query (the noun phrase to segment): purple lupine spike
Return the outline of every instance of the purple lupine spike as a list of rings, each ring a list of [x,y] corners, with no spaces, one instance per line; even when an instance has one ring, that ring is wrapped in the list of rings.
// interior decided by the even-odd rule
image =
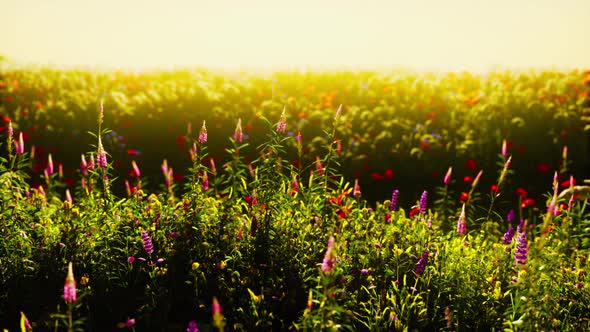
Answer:
[[[394,189],[392,192],[392,195],[390,204],[389,209],[390,211],[394,211],[397,210],[398,206],[399,198],[399,191],[398,189]]]
[[[76,301],[77,297],[76,287],[76,283],[73,272],[73,265],[71,261],[68,266],[68,272],[65,280],[64,287],[64,292],[63,297],[65,302],[68,303],[72,303]]]
[[[515,264],[519,265],[523,265],[526,264],[528,253],[527,238],[527,234],[523,231],[519,231],[517,234],[516,243],[515,260]]]
[[[420,276],[424,273],[426,265],[427,265],[428,261],[429,250],[426,250],[422,255],[422,256],[417,262],[415,271],[416,275]]]
[[[286,116],[285,114],[286,110],[286,106],[283,110],[278,123],[277,126],[277,132],[280,133],[284,134],[286,130]]]
[[[504,235],[504,244],[509,245],[512,243],[513,238],[515,234],[515,229],[511,226],[510,225],[507,231]]]
[[[152,254],[154,251],[152,241],[149,235],[146,231],[142,231],[141,234],[144,247],[144,250],[147,252],[145,253]]]
[[[466,234],[467,230],[466,217],[465,208],[465,204],[463,204],[461,213],[458,220],[456,230],[458,234],[462,236]]]
[[[419,203],[419,208],[421,213],[424,214],[427,212],[428,194],[428,192],[427,191],[423,191]]]
[[[204,119],[203,124],[200,130],[198,138],[198,142],[201,144],[206,143],[208,139],[208,135],[206,125],[206,123]]]
[[[331,236],[328,241],[327,249],[323,260],[322,267],[323,268],[321,268],[324,273],[328,273],[333,271],[335,262],[334,243],[335,240],[333,236]]]

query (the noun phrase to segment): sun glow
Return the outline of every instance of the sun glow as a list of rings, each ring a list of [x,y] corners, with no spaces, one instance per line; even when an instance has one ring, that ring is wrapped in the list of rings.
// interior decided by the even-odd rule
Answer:
[[[418,69],[451,70],[483,70],[495,67],[508,68],[590,68],[590,45],[585,41],[590,30],[590,2],[581,0],[472,1],[467,0],[434,1],[420,0],[416,1],[376,0],[359,1],[311,0],[287,1],[255,0],[245,1],[215,0],[205,1],[171,0],[82,1],[72,0],[5,0],[0,5],[0,27],[3,37],[0,53],[19,62],[42,64],[144,68],[155,67],[202,66],[221,68],[334,67],[410,67]]]

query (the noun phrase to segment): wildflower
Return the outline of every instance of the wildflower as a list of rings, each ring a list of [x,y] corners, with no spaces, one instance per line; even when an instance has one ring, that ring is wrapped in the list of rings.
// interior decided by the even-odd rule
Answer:
[[[300,131],[299,130],[296,136],[296,140],[299,146],[301,144],[302,140],[302,135]]]
[[[427,191],[423,191],[419,203],[420,212],[424,215],[427,211],[428,196],[428,192]]]
[[[33,331],[32,327],[29,320],[23,312],[21,310],[21,331],[25,331],[28,332]]]
[[[563,160],[567,160],[568,148],[567,146],[564,146],[562,150],[562,158]]]
[[[361,275],[366,276],[370,273],[369,272],[367,269],[361,269],[360,271]]]
[[[239,119],[234,132],[233,136],[233,140],[237,143],[242,143],[243,139],[243,134],[241,122],[241,119]]]
[[[48,175],[50,175],[54,173],[54,166],[51,154],[48,154],[48,160],[46,170]]]
[[[467,228],[465,210],[465,204],[463,204],[461,213],[458,220],[456,230],[458,234],[462,236],[466,234]]]
[[[463,177],[463,181],[466,183],[472,183],[473,181],[473,177],[468,175],[467,175]]]
[[[316,172],[319,176],[323,175],[324,170],[324,166],[322,164],[321,160],[319,156],[316,156],[315,167],[316,165]]]
[[[342,110],[342,104],[340,104],[335,115],[335,116],[334,120],[338,120],[340,118]]]
[[[188,324],[187,329],[186,327],[186,332],[199,332],[199,330],[196,321],[190,321]]]
[[[494,184],[492,184],[490,188],[490,189],[492,193],[497,195],[498,194],[500,190],[498,185]]]
[[[18,140],[14,140],[15,149],[15,153],[20,155],[24,153],[24,143],[23,134],[21,131],[19,134]]]
[[[195,144],[194,142],[192,146],[189,150],[189,155],[191,160],[194,161],[196,160],[198,154],[198,150],[196,142]]]
[[[514,209],[512,209],[508,212],[507,216],[507,220],[510,224],[511,223],[515,220],[515,213]]]
[[[420,276],[424,273],[426,265],[427,265],[428,261],[429,250],[426,250],[422,255],[422,256],[417,262],[415,271],[416,275]]]
[[[515,231],[513,227],[511,226],[510,225],[507,231],[504,235],[504,244],[509,245],[512,243],[512,240],[515,234]]]
[[[451,181],[452,167],[449,167],[448,170],[443,179],[443,183],[446,185],[448,185],[450,182]]]
[[[141,234],[144,247],[144,249],[146,252],[146,253],[150,254],[154,252],[153,247],[152,241],[149,235],[146,231],[142,231]]]
[[[526,208],[534,206],[536,202],[535,201],[535,200],[531,198],[527,198],[522,201],[521,206],[522,208]]]
[[[132,164],[132,172],[133,176],[137,177],[137,178],[141,177],[141,173],[139,168],[136,162],[133,159]]]
[[[71,195],[69,189],[66,189],[65,194],[66,201],[70,203],[70,204],[73,203],[73,200]]]
[[[209,184],[208,175],[206,171],[203,171],[202,176],[202,187],[203,191],[205,191],[209,190]]]
[[[7,131],[9,144],[10,142],[10,140],[12,140],[14,134],[13,125],[12,127],[12,123],[10,120],[8,123],[8,129]]]
[[[208,136],[205,119],[199,133],[198,140],[199,143],[202,144],[207,142]]]
[[[134,260],[135,262],[135,257],[133,256],[129,256],[127,260],[127,261],[129,264],[133,264]]]
[[[398,189],[394,189],[392,192],[391,202],[390,203],[389,210],[391,211],[395,211],[398,207],[399,195],[399,191]]]
[[[358,179],[355,179],[355,182],[353,190],[353,196],[356,198],[360,198],[361,196],[361,191],[360,187],[358,183]]]
[[[285,114],[286,108],[284,108],[281,114],[279,121],[277,125],[277,132],[280,133],[284,134],[286,130],[286,116]]]
[[[476,176],[472,183],[472,186],[474,189],[477,185],[483,173],[483,170],[480,170]]]
[[[462,203],[466,203],[469,199],[469,193],[465,192],[462,192],[460,198],[460,202]]]
[[[75,302],[77,298],[76,287],[76,283],[73,272],[73,265],[71,261],[68,266],[68,271],[64,286],[64,293],[63,297],[66,303],[71,303]]]
[[[161,165],[161,169],[164,176],[166,177],[168,173],[168,164],[167,159],[164,159],[162,164]]]
[[[213,325],[217,327],[219,330],[223,330],[223,324],[224,326],[223,319],[224,319],[221,306],[216,297],[214,297],[213,300],[212,307]]]
[[[106,152],[103,147],[101,140],[101,139],[99,136],[99,141],[97,155],[97,165],[105,170],[106,170],[108,165],[107,161]]]
[[[329,239],[326,252],[323,260],[322,267],[323,268],[321,268],[324,273],[328,273],[332,271],[333,271],[335,262],[334,243],[335,239],[332,235]]]
[[[312,310],[313,308],[313,294],[311,288],[308,295],[307,307],[306,305],[307,310]]]
[[[125,327],[130,328],[134,326],[136,322],[134,318],[130,318],[132,319],[128,319],[125,323]]]
[[[503,157],[507,157],[508,155],[508,151],[507,144],[506,140],[503,140],[501,150],[501,154]]]
[[[526,264],[527,257],[528,253],[527,240],[527,236],[525,230],[526,223],[522,219],[518,227],[516,243],[515,264],[519,264],[522,265]]]
[[[517,188],[516,191],[517,195],[521,198],[526,198],[528,195],[527,191],[525,189],[521,188]]]

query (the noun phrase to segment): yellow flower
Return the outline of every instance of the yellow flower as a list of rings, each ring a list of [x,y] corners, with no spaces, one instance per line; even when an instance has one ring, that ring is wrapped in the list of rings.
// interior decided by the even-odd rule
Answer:
[[[197,270],[200,266],[201,265],[197,262],[193,262],[192,265],[192,270]]]

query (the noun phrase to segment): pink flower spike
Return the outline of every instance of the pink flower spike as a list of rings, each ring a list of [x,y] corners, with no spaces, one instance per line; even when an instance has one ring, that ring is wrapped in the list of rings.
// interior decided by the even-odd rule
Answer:
[[[466,221],[465,208],[465,204],[463,204],[461,213],[459,217],[456,230],[458,234],[462,236],[466,234],[467,228]]]
[[[65,194],[66,201],[70,202],[68,203],[73,203],[73,202],[69,189],[66,189]]]
[[[20,131],[18,140],[14,140],[15,149],[15,153],[19,155],[24,153],[24,144],[23,133],[21,132]]]
[[[563,160],[567,160],[568,151],[568,147],[566,146],[564,146],[562,150],[562,158]]]
[[[51,153],[50,155],[49,153],[48,155],[47,172],[50,175],[54,173],[54,166]]]
[[[68,266],[68,271],[64,286],[64,293],[63,297],[66,303],[71,303],[75,302],[77,298],[76,287],[76,283],[73,272],[73,265],[71,261]]]
[[[285,111],[286,113],[286,108],[285,106],[281,114],[279,121],[277,125],[277,132],[280,133],[284,134],[286,130],[286,118]]]
[[[241,119],[239,119],[234,132],[233,136],[233,140],[237,143],[242,143],[243,139],[243,134],[241,122]]]
[[[328,241],[327,248],[323,261],[322,266],[322,268],[321,268],[324,273],[328,273],[333,271],[335,262],[335,253],[333,252],[334,248],[334,242],[335,240],[333,236],[331,236]]]
[[[342,104],[340,104],[338,108],[334,119],[337,120],[340,118],[342,110]]]
[[[504,139],[502,143],[501,154],[502,156],[507,157],[508,155],[507,145],[507,141],[505,140]]]
[[[450,182],[451,181],[452,167],[449,167],[448,170],[443,179],[443,183],[446,185],[448,185]]]
[[[136,176],[137,178],[141,177],[141,173],[139,168],[136,162],[134,160],[132,161],[133,175]]]
[[[199,143],[202,144],[207,142],[208,136],[205,119],[203,122],[203,124],[199,133],[198,140]]]
[[[165,177],[167,176],[168,172],[168,164],[167,159],[164,159],[162,164],[161,167],[162,172]]]
[[[353,189],[353,196],[356,198],[360,198],[361,196],[361,191],[360,186],[358,182],[358,179],[355,179],[355,183]]]

